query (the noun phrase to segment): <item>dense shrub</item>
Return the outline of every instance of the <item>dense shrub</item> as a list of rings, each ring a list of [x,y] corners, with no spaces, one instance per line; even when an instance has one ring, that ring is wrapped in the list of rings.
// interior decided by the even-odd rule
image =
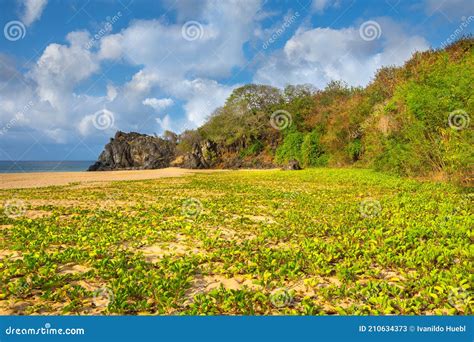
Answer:
[[[303,166],[307,167],[322,166],[326,165],[327,159],[323,155],[324,151],[320,142],[320,135],[317,130],[313,130],[313,131],[305,135],[301,148],[301,158]]]
[[[356,162],[355,161],[359,160],[360,157],[362,152],[362,144],[360,139],[356,139],[348,144],[347,149],[346,147],[347,152],[352,160],[352,161]]]
[[[288,133],[284,138],[283,143],[277,148],[275,158],[276,162],[281,165],[286,163],[291,160],[296,160],[302,163],[302,155],[301,150],[304,139],[304,134],[297,131],[293,131]]]
[[[401,82],[396,86],[392,99],[386,107],[388,114],[398,122],[397,129],[384,138],[383,148],[376,156],[370,156],[369,164],[378,169],[402,175],[421,176],[443,173],[449,178],[462,182],[466,182],[472,170],[469,163],[472,159],[473,131],[468,122],[474,110],[474,101],[472,87],[474,80],[474,57],[471,38],[470,48],[461,53],[451,46],[451,55],[446,51],[433,51],[418,55],[404,67],[410,77],[405,82]],[[452,116],[456,114],[462,119],[457,122]],[[465,42],[459,42],[460,46],[466,47]],[[373,148],[366,142],[368,150]]]

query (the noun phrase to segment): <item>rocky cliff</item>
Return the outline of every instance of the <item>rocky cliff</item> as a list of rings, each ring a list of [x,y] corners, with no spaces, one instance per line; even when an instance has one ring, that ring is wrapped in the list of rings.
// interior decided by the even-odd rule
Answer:
[[[251,158],[243,159],[236,153],[231,153],[221,146],[210,140],[203,140],[193,143],[191,148],[186,152],[178,152],[176,146],[178,141],[133,132],[127,133],[118,131],[115,135],[105,147],[103,152],[99,156],[98,161],[89,167],[89,171],[133,170],[144,169],[154,169],[165,168],[170,166],[194,169],[225,168],[232,168],[232,169],[245,167],[252,168],[265,168],[274,167],[270,160],[261,160],[258,158]]]
[[[89,171],[127,170],[128,169],[155,169],[168,167],[175,156],[175,143],[161,138],[133,132],[129,133],[118,131],[115,135],[105,147],[104,151],[101,153],[97,162],[89,167]]]
[[[186,168],[197,169],[206,169],[215,167],[219,159],[219,152],[217,144],[209,140],[205,140],[201,142],[193,144],[192,151],[187,153],[183,156],[183,162],[179,166]]]

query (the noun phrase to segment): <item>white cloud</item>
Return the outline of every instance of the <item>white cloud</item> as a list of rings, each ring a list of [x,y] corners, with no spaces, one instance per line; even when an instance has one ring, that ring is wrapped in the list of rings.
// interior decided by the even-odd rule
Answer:
[[[165,93],[184,102],[183,108],[186,114],[187,122],[187,128],[196,127],[204,122],[207,116],[211,114],[213,110],[222,105],[235,87],[239,86],[238,84],[229,86],[221,84],[215,80],[200,78],[190,79],[190,80],[177,77],[173,78],[172,77],[164,78],[158,76],[156,70],[143,69],[134,75],[131,81],[123,86],[121,90],[124,95],[118,96],[124,103],[119,108],[124,108],[128,106],[130,112],[134,110],[131,107],[138,99],[156,91],[167,92]],[[158,111],[175,104],[173,100],[169,98],[158,99],[149,97],[139,103],[152,107]],[[176,127],[178,131],[183,130]]]
[[[155,119],[162,131],[168,130],[172,130],[172,123],[171,118],[169,115],[165,115],[163,119],[159,118],[157,118]]]
[[[0,129],[3,133],[0,138],[10,142],[14,141],[17,146],[25,145],[25,150],[36,143],[45,144],[58,144],[69,143],[78,144],[77,134],[86,132],[85,124],[80,125],[85,113],[94,113],[106,102],[106,98],[74,94],[72,90],[74,83],[79,79],[83,79],[81,72],[77,70],[77,65],[73,66],[73,70],[63,68],[66,60],[71,56],[70,52],[64,53],[63,49],[74,49],[70,46],[50,45],[44,52],[42,57],[29,73],[25,75],[16,70],[14,65],[6,59],[2,59],[0,66]],[[89,142],[104,135],[110,135],[110,132],[100,132],[96,130],[100,134],[95,134]],[[72,35],[71,39],[77,48],[77,38]],[[65,76],[60,73],[63,72],[69,74]],[[17,159],[20,155],[11,157]]]
[[[104,131],[110,134],[117,130],[117,126],[115,125],[115,121],[117,114],[109,110],[105,109],[101,109],[93,114],[85,115],[81,120],[78,125],[78,129],[81,135],[86,136],[90,135],[99,131]]]
[[[252,37],[257,15],[261,6],[261,0],[249,0],[244,2],[208,0],[202,3],[202,11],[193,20],[199,22],[200,38],[192,41],[183,38],[182,23],[170,24],[157,20],[139,20],[134,22],[127,28],[121,32],[102,39],[99,53],[100,58],[107,59],[115,59],[124,58],[127,62],[137,65],[143,65],[158,72],[163,78],[176,77],[184,78],[189,76],[196,77],[228,77],[234,67],[243,65],[245,61],[243,50],[243,45]],[[181,1],[177,9],[185,8]]]
[[[300,28],[291,39],[287,41],[283,50],[275,53],[268,58],[255,74],[254,81],[261,83],[266,83],[282,87],[288,84],[296,84],[311,83],[320,88],[324,87],[330,80],[343,80],[352,85],[366,85],[380,67],[388,65],[400,65],[410,57],[416,50],[425,50],[430,47],[424,38],[406,33],[402,26],[387,18],[376,18],[382,29],[380,40],[366,41],[361,38],[358,26],[338,29],[326,28],[316,28],[312,29]]]
[[[144,69],[142,69],[133,76],[132,80],[125,85],[127,93],[132,94],[137,94],[138,96],[142,95],[146,95],[151,89],[159,83],[160,77],[157,72],[150,72]]]
[[[328,8],[331,7],[339,7],[340,5],[340,0],[313,0],[311,6],[311,10],[314,12],[321,14]]]
[[[48,101],[55,108],[59,110],[66,110],[69,106],[71,97],[75,86],[80,82],[87,79],[99,69],[99,64],[96,57],[85,47],[90,38],[89,33],[85,32],[72,32],[67,35],[69,45],[51,44],[47,46],[39,60],[31,71],[29,75],[37,84],[37,90],[39,97],[42,101]]]
[[[110,102],[114,100],[117,96],[118,92],[117,93],[117,88],[109,84],[108,86],[107,84],[107,100]]]
[[[218,107],[223,105],[225,101],[232,91],[238,85],[232,86],[227,86],[219,84],[217,81],[205,79],[197,79],[190,81],[186,80],[182,82],[171,91],[179,97],[180,96],[187,101],[184,107],[188,120],[197,126],[203,124],[208,116]]]
[[[205,9],[206,5],[209,1],[197,0],[165,0],[163,1],[167,8],[175,10],[177,12],[177,16],[178,22],[183,22],[187,20],[192,20],[196,18],[201,16],[204,9]]]
[[[69,133],[64,130],[59,128],[55,128],[51,129],[45,129],[44,131],[46,136],[47,136],[57,143],[62,144],[66,143],[68,141],[67,136],[68,134]]]
[[[122,35],[118,34],[106,36],[101,39],[100,44],[99,59],[105,59],[116,60],[121,58],[123,52],[122,49]]]
[[[151,102],[144,103],[142,99],[157,92],[180,99],[185,102],[184,107],[188,121],[194,125],[201,124],[216,107],[221,106],[234,87],[222,85],[213,79],[230,76],[235,67],[243,66],[246,61],[243,51],[243,45],[252,38],[257,24],[257,17],[261,16],[261,0],[249,0],[244,2],[211,0],[198,2],[200,8],[192,12],[193,16],[189,13],[190,2],[181,0],[168,3],[178,12],[178,23],[170,24],[157,20],[138,20],[119,33],[102,38],[98,55],[100,59],[122,60],[133,65],[143,66],[122,89],[122,97],[128,100],[122,105],[129,110],[136,107],[137,100],[146,105],[151,105]],[[186,20],[194,20],[200,23],[200,38],[190,41],[183,38],[182,26]]]
[[[94,128],[93,124],[94,116],[93,114],[89,114],[89,115],[84,116],[80,122],[79,121],[78,129],[80,133],[82,136],[86,136],[90,134],[93,130]]]
[[[23,7],[23,11],[24,11],[21,17],[22,22],[27,26],[29,26],[34,22],[40,18],[44,9],[46,6],[48,1],[46,0],[21,0],[22,5]]]
[[[0,132],[8,131],[21,130],[27,128],[34,116],[35,99],[34,86],[27,78],[16,69],[14,60],[0,54]]]
[[[156,110],[156,111],[160,111],[169,107],[173,105],[174,101],[170,98],[156,99],[158,98],[147,98],[141,102],[145,105],[149,106]]]

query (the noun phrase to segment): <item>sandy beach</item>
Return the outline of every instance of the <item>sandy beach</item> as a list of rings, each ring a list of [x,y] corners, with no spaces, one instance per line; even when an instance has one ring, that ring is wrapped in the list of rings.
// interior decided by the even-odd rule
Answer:
[[[164,168],[166,169],[146,170],[133,170],[117,171],[95,172],[50,172],[28,173],[16,173],[0,174],[0,189],[28,188],[39,187],[44,187],[58,185],[66,185],[72,183],[86,183],[105,182],[131,180],[142,180],[172,177],[178,177],[194,173],[203,173],[222,172],[225,170],[196,170],[177,168]]]

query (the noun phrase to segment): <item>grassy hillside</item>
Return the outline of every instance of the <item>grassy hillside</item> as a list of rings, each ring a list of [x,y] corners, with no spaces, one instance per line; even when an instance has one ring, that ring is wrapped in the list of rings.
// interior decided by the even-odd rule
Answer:
[[[452,185],[409,180],[366,170],[320,168],[298,172],[270,171],[237,171],[144,181],[82,184],[32,189],[0,190],[0,203],[5,203],[0,213],[0,314],[101,314],[106,313],[129,314],[472,314],[472,260],[470,251],[473,222],[470,196]]]
[[[474,79],[474,38],[468,37],[460,40],[445,49],[417,53],[402,67],[387,67],[380,70],[366,88],[351,88],[340,82],[332,82],[324,89],[318,91],[307,85],[289,86],[282,90],[262,85],[247,85],[235,90],[223,107],[216,110],[206,123],[196,131],[188,131],[181,135],[180,150],[185,151],[190,150],[191,142],[207,139],[218,142],[222,155],[214,160],[214,166],[231,167],[235,165],[252,166],[267,166],[273,163],[284,164],[294,158],[305,166],[345,166],[350,165],[368,167],[398,175],[418,177],[433,177],[451,180],[469,185],[473,183],[474,159],[472,149],[474,142],[474,130],[470,120],[474,107],[473,87]]]

